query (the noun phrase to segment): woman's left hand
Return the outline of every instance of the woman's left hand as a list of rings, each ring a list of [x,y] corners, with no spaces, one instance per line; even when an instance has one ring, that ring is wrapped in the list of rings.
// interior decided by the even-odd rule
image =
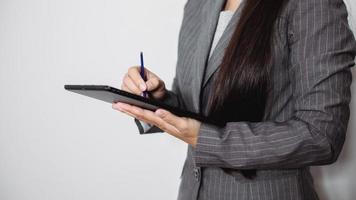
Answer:
[[[149,110],[143,109],[139,107],[119,102],[112,104],[112,108],[118,110],[146,123],[157,126],[157,127],[171,135],[176,137],[193,146],[194,147],[196,146],[199,130],[201,123],[195,119],[183,117],[179,117],[163,109],[159,109],[154,112]]]

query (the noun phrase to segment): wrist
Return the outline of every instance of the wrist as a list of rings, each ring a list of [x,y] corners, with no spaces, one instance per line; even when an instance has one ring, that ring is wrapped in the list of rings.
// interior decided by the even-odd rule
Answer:
[[[195,148],[197,144],[198,139],[201,125],[201,122],[196,120],[193,120],[194,126],[193,124],[194,129],[193,127],[193,133],[191,135],[190,140],[190,144]]]

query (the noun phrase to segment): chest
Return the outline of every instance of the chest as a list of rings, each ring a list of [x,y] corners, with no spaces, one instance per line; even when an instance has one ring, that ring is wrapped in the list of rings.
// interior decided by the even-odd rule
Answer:
[[[186,108],[194,112],[204,113],[209,95],[212,91],[212,87],[213,81],[218,73],[220,64],[223,58],[224,52],[228,45],[241,14],[241,10],[237,10],[231,19],[220,39],[213,52],[210,52],[211,47],[219,17],[219,12],[223,9],[224,3],[222,0],[220,5],[215,1],[190,0],[186,5],[184,12],[184,16],[179,36],[178,57],[176,72],[176,76],[181,94],[181,98]],[[279,16],[275,24],[273,39],[273,47],[271,73],[271,85],[277,85],[272,87],[270,100],[277,98],[272,96],[279,92],[289,85],[290,81],[288,67],[289,69],[289,61],[288,57],[289,53],[288,44],[288,22],[284,16]],[[210,60],[208,55],[211,54]]]

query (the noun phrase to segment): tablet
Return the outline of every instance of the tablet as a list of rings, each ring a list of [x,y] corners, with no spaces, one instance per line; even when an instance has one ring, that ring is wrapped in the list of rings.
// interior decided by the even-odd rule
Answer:
[[[171,106],[160,101],[133,94],[107,85],[64,85],[64,88],[69,91],[90,97],[110,103],[122,102],[140,107],[149,110],[154,111],[160,108],[167,110],[176,115],[182,117],[186,117],[193,118],[202,122],[213,123],[206,117],[196,113],[180,109],[181,108]]]

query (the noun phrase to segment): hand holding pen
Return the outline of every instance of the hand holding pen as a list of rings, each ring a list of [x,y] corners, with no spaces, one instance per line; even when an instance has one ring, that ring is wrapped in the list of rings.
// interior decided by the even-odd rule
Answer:
[[[198,134],[200,129],[201,122],[191,118],[183,117],[179,117],[173,114],[166,110],[162,109],[157,109],[155,112],[148,110],[143,109],[139,107],[119,102],[113,104],[113,108],[127,114],[132,117],[139,120],[152,125],[158,127],[165,132],[195,147],[197,143]],[[140,95],[144,92],[149,92],[151,98],[159,100],[163,98],[167,93],[164,82],[156,75],[143,66],[143,57],[141,53],[141,66],[130,67],[124,78],[121,89],[134,94]]]
[[[122,90],[138,95],[145,95],[146,92],[146,96],[147,98],[149,92],[151,98],[153,98],[159,100],[163,98],[165,96],[166,92],[165,84],[163,80],[161,79],[155,74],[148,69],[144,67],[143,58],[143,54],[140,55],[141,61],[141,66],[138,66],[130,67],[124,77],[123,80],[121,87]]]

